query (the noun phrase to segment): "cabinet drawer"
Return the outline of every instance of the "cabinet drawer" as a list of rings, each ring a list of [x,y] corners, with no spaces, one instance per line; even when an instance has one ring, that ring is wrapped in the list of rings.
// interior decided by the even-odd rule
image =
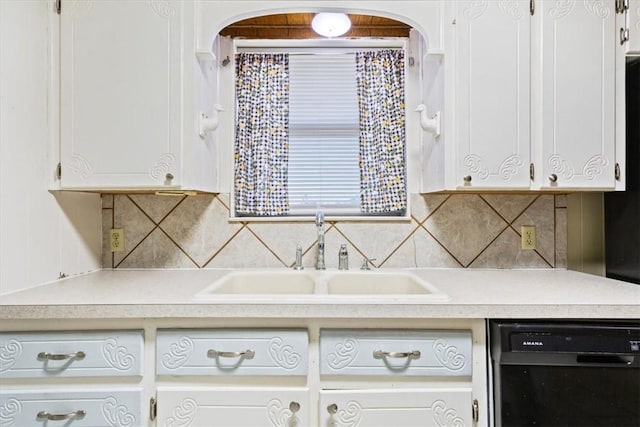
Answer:
[[[266,330],[221,329],[217,330],[160,330],[157,335],[156,368],[157,375],[306,375],[308,363],[308,334],[306,330]]]
[[[0,426],[5,427],[16,427],[40,425],[48,426],[99,427],[111,426],[118,427],[130,427],[143,425],[143,419],[141,411],[142,392],[138,389],[106,389],[102,390],[71,390],[46,392],[23,390],[4,390],[0,392]]]
[[[320,372],[324,375],[369,375],[440,376],[470,376],[472,371],[472,337],[470,331],[390,330],[365,331],[359,330],[320,330],[320,349],[321,353]]]
[[[82,377],[97,376],[142,376],[143,331],[77,331],[75,332],[40,332],[0,333],[0,378]]]
[[[223,426],[227,427],[238,426],[304,427],[316,424],[310,422],[309,399],[309,392],[308,388],[286,387],[221,388],[207,387],[159,387],[157,393],[158,405],[157,426]]]

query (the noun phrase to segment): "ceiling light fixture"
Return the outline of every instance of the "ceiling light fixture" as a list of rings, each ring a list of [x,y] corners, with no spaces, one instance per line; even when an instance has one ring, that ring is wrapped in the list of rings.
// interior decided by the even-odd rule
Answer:
[[[316,33],[325,37],[338,37],[348,32],[351,27],[351,22],[348,16],[343,13],[317,13],[312,20],[312,28]]]

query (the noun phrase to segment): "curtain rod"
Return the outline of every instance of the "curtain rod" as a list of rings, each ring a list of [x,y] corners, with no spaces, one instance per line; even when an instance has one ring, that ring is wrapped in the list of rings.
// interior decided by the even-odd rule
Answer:
[[[360,38],[358,39],[234,39],[234,44],[236,48],[255,47],[301,48],[316,47],[328,48],[373,46],[378,47],[402,47],[407,43],[408,38]]]

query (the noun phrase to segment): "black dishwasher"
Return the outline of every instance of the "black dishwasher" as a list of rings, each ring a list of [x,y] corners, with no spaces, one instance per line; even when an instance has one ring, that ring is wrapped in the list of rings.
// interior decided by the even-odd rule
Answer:
[[[614,322],[601,321],[597,322],[542,322],[526,320],[511,320],[493,320],[489,322],[491,360],[493,375],[494,418],[496,427],[523,427],[527,426],[546,427],[640,427],[640,321]]]

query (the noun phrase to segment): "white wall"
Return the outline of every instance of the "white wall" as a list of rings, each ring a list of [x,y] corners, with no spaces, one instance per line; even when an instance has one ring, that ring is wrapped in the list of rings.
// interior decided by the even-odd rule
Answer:
[[[47,190],[52,176],[57,153],[49,150],[52,135],[57,135],[58,124],[56,120],[49,122],[48,105],[50,99],[55,99],[55,91],[49,88],[52,54],[49,39],[49,28],[53,4],[51,0],[0,0],[0,294],[27,288],[56,279],[62,273],[69,275],[98,269],[100,264],[101,236],[101,207],[99,194],[52,193]]]
[[[604,222],[604,193],[597,192],[595,193],[576,193],[568,195],[567,201],[568,227],[567,226],[568,248],[567,257],[568,269],[605,277],[606,272],[605,257]]]

